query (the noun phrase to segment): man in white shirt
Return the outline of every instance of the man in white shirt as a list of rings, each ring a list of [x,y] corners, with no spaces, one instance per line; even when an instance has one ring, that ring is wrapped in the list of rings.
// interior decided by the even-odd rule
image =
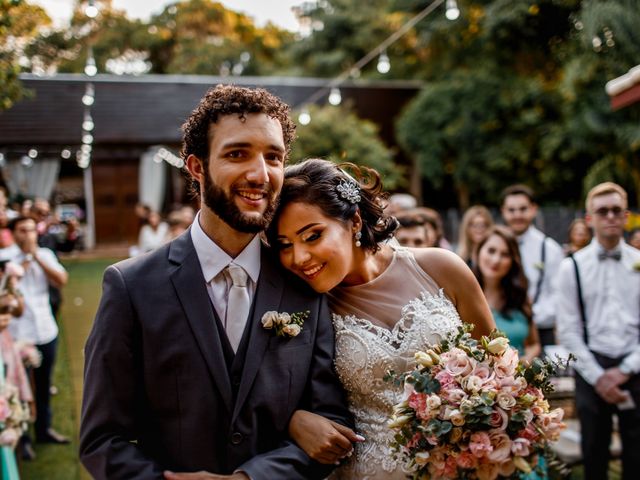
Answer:
[[[588,194],[586,202],[586,220],[596,235],[589,245],[561,263],[557,279],[558,333],[560,342],[576,356],[576,405],[581,426],[581,443],[585,469],[585,479],[601,480],[607,478],[607,474],[612,426],[612,415],[617,415],[623,447],[623,479],[637,478],[640,467],[640,356],[640,252],[623,241],[623,229],[628,216],[626,192],[617,184],[606,182],[596,186]]]
[[[25,309],[22,315],[10,322],[9,331],[15,340],[33,343],[43,356],[40,367],[34,369],[36,412],[35,432],[37,441],[48,443],[69,443],[68,439],[51,428],[50,387],[55,360],[58,335],[58,328],[51,309],[49,293],[50,285],[60,288],[66,284],[68,277],[67,272],[50,249],[38,247],[36,223],[33,219],[20,216],[13,219],[9,224],[16,243],[15,255],[11,260],[22,265],[26,271],[18,286],[24,296]]]
[[[543,346],[556,344],[554,331],[556,314],[553,299],[553,285],[558,267],[564,256],[561,246],[554,240],[547,236],[533,225],[537,212],[537,206],[532,188],[519,184],[507,187],[502,193],[501,214],[506,224],[518,238],[519,247],[523,266],[528,282],[528,294],[532,304],[534,322],[538,330],[540,341]]]

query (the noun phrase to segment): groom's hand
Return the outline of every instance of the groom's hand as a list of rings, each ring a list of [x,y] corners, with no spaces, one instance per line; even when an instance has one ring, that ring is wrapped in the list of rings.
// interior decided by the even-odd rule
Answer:
[[[220,480],[224,479],[239,480],[251,480],[248,476],[242,472],[238,472],[231,475],[219,475],[203,471],[188,473],[178,473],[169,471],[165,471],[164,473],[165,480]]]

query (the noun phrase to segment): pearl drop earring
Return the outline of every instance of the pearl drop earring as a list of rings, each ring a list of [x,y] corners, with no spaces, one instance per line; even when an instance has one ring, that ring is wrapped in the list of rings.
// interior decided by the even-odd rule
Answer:
[[[356,247],[361,247],[361,241],[362,235],[361,231],[359,231],[354,234],[355,244]]]

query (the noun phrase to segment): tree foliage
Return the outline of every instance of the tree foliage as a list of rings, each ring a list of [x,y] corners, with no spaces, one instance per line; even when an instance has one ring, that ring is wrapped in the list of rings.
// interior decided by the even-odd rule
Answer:
[[[18,75],[20,71],[19,61],[25,46],[42,26],[50,25],[50,20],[42,8],[28,4],[20,0],[0,0],[0,86],[0,110],[9,108],[25,94],[18,79]]]
[[[309,109],[312,120],[308,125],[298,125],[297,130],[298,137],[293,146],[291,157],[291,161],[295,163],[309,158],[322,158],[337,162],[349,162],[359,165],[365,165],[377,170],[383,178],[385,187],[391,189],[402,186],[404,171],[393,163],[393,152],[383,144],[378,135],[378,127],[370,121],[358,118],[347,106],[329,106],[319,107],[315,106]]]

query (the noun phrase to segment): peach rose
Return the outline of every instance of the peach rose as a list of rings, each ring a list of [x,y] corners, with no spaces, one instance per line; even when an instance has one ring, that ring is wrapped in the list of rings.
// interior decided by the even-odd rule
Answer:
[[[490,437],[492,443],[493,449],[488,455],[488,458],[494,462],[500,463],[506,460],[510,457],[511,451],[511,441],[508,435],[502,432],[491,432]]]

